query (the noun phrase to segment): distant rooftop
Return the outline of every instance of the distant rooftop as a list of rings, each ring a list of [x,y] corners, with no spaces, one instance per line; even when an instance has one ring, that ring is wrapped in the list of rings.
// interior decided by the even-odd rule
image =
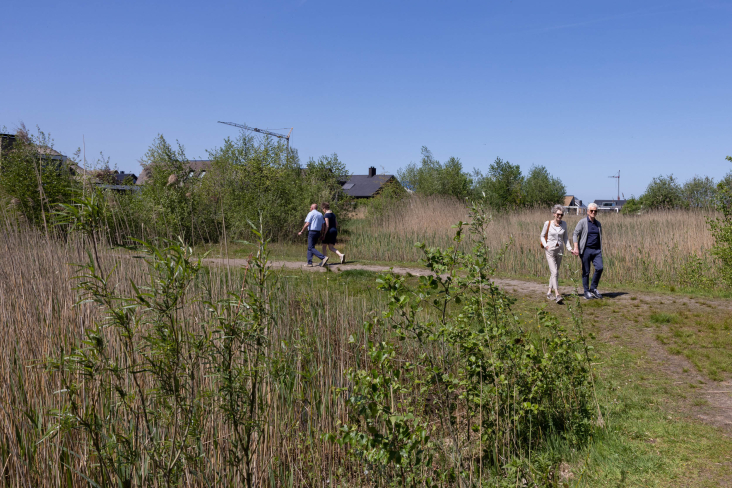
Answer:
[[[396,179],[394,175],[377,175],[375,167],[370,167],[368,175],[352,175],[342,186],[345,193],[354,198],[369,198],[373,197],[389,182]]]

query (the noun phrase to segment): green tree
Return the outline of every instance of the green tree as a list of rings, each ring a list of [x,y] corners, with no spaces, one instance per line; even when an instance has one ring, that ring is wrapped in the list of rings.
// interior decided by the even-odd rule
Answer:
[[[9,151],[3,151],[0,163],[0,194],[15,210],[32,224],[47,228],[50,224],[50,215],[58,203],[69,203],[76,193],[77,185],[66,162],[54,157],[57,153],[53,149],[53,140],[39,129],[36,136],[30,135],[23,127],[17,134],[15,143]]]
[[[259,208],[263,213],[264,231],[267,236],[279,240],[293,237],[311,203],[329,202],[341,225],[346,221],[350,202],[341,187],[341,182],[349,177],[344,163],[335,154],[310,160],[302,168],[296,151],[291,149],[288,154],[286,144],[267,138],[258,143],[252,137],[242,132],[238,138],[225,140],[223,146],[208,152],[213,164],[208,174],[201,181],[199,197],[214,207],[219,228],[225,225],[228,236],[240,238],[251,238],[251,227],[247,222],[258,220]]]
[[[685,182],[681,189],[681,194],[684,205],[693,208],[708,208],[713,206],[716,193],[716,186],[713,178],[707,176],[701,177],[697,175]]]
[[[190,166],[183,147],[178,142],[178,149],[173,148],[162,135],[158,135],[155,139],[142,160],[142,164],[150,170],[150,177],[142,188],[141,197],[135,206],[138,213],[144,220],[146,227],[153,230],[157,236],[164,236],[170,239],[180,235],[186,242],[191,242],[195,224],[194,216],[202,205],[195,205],[191,199],[193,190],[198,183],[197,178],[190,174]]]
[[[641,197],[643,205],[648,208],[655,209],[670,209],[682,206],[684,202],[682,196],[681,186],[676,178],[672,174],[665,177],[661,175],[654,178],[647,188],[645,192]]]
[[[721,264],[720,275],[724,281],[728,286],[732,286],[732,207],[729,202],[732,202],[732,187],[729,183],[730,178],[725,177],[717,186],[717,195],[715,200],[717,209],[723,216],[707,220],[715,240],[715,244],[712,249],[712,253],[718,258]],[[732,162],[732,156],[727,156],[727,160]],[[732,176],[732,172],[726,176]]]
[[[523,199],[523,204],[527,206],[540,206],[544,207],[553,205],[558,203],[562,203],[566,192],[566,187],[559,178],[552,176],[544,166],[532,166],[524,182]]]
[[[632,195],[626,202],[624,206],[621,208],[620,213],[626,215],[639,214],[643,208],[641,203],[639,199],[637,199]]]
[[[489,205],[496,209],[501,209],[518,206],[522,204],[523,198],[522,193],[523,189],[524,179],[519,165],[512,164],[508,161],[504,161],[500,158],[498,158],[490,165],[486,175],[482,175],[479,171],[475,171],[476,186],[475,186],[477,194],[484,193]]]
[[[470,195],[473,182],[471,176],[463,170],[462,162],[456,157],[451,157],[443,164],[436,160],[428,147],[422,146],[422,158],[419,165],[411,163],[397,173],[398,178],[403,185],[419,194],[427,196],[432,195],[448,195],[463,199]]]

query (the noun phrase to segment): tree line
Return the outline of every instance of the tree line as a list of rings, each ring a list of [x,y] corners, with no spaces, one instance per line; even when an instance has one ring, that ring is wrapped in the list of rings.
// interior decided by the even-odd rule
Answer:
[[[447,195],[462,199],[475,199],[484,195],[488,205],[495,209],[538,206],[548,206],[562,202],[566,193],[566,187],[559,178],[551,175],[544,166],[532,166],[527,175],[523,174],[520,166],[498,158],[491,164],[485,174],[476,169],[471,172],[465,171],[460,160],[451,156],[445,163],[436,160],[429,148],[422,146],[422,157],[419,163],[411,163],[397,173],[398,178],[404,187],[421,195]]]
[[[707,176],[694,176],[682,184],[673,174],[665,176],[661,175],[652,179],[645,191],[640,197],[632,196],[626,203],[622,210],[623,213],[631,214],[646,210],[673,209],[711,209],[717,206],[719,198],[726,193],[722,190],[732,188],[732,170],[719,181],[715,182],[714,178]]]
[[[283,240],[294,238],[310,203],[327,201],[335,211],[344,214],[340,221],[346,220],[350,201],[340,185],[349,175],[336,153],[301,163],[297,151],[271,139],[256,140],[243,132],[236,138],[227,138],[221,146],[207,152],[211,162],[204,176],[192,172],[182,145],[173,146],[161,135],[157,136],[140,162],[151,172],[144,185],[139,185],[135,191],[115,192],[101,189],[79,173],[77,155],[67,162],[46,157],[53,144],[51,138],[39,131],[38,135],[31,135],[24,131],[10,148],[6,145],[0,157],[0,207],[5,214],[45,229],[47,233],[64,232],[65,220],[56,218],[66,205],[79,206],[89,205],[91,192],[105,197],[94,199],[95,212],[102,220],[106,238],[115,243],[129,242],[130,237],[140,239],[181,237],[188,243],[217,242],[224,234],[230,239],[247,239],[251,237],[250,222],[258,221],[261,212],[265,232],[270,239]],[[93,171],[94,179],[105,184],[111,172],[107,166]]]

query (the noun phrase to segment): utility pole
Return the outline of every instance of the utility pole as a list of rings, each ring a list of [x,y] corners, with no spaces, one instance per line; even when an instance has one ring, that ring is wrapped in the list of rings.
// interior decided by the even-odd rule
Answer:
[[[620,192],[619,188],[620,178],[620,171],[619,169],[617,176],[609,176],[609,178],[613,178],[617,179],[617,200],[620,200]]]
[[[289,157],[289,145],[290,137],[293,130],[292,127],[287,135],[280,134],[263,129],[261,129],[250,127],[245,124],[240,124],[231,122],[227,122],[217,121],[220,123],[232,126],[237,127],[244,130],[256,132],[286,140],[287,146],[287,157]]]

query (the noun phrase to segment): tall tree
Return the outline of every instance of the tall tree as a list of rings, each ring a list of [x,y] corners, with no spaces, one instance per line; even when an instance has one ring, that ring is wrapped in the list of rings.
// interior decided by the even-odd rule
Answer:
[[[559,178],[552,176],[544,166],[532,166],[524,182],[523,199],[523,204],[527,206],[550,206],[555,204],[562,203],[566,192],[566,187]]]
[[[450,195],[461,199],[470,195],[472,184],[472,180],[469,174],[463,171],[462,161],[455,157],[451,157],[443,164],[438,161],[427,147],[422,146],[422,156],[419,167],[416,163],[409,163],[405,168],[398,171],[397,176],[403,186],[421,195]]]
[[[524,179],[519,165],[514,165],[507,161],[503,161],[499,156],[489,167],[487,174],[483,176],[477,169],[475,173],[477,183],[475,189],[478,194],[485,193],[488,202],[491,207],[498,209],[503,209],[509,207],[515,207],[522,204],[522,194]]]
[[[691,208],[708,208],[713,206],[716,193],[716,185],[713,178],[707,176],[701,177],[697,175],[685,182],[681,189],[682,198],[685,205]]]
[[[641,198],[643,205],[648,208],[657,209],[668,209],[677,208],[683,205],[683,201],[681,187],[676,178],[672,174],[665,177],[661,175],[654,178],[647,187],[645,192]]]

